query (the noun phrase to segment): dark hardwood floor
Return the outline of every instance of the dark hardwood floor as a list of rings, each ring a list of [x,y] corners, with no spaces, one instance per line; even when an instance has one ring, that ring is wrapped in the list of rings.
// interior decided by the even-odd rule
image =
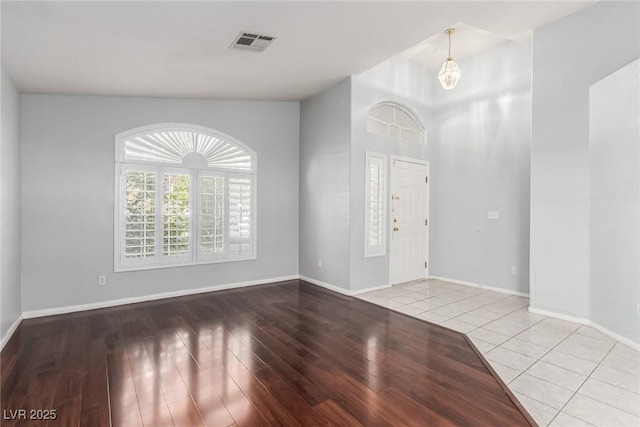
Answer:
[[[23,321],[1,355],[1,387],[2,425],[91,426],[264,426],[406,426],[513,426],[534,424],[525,412],[518,407],[463,335],[356,299],[345,297],[298,280],[280,283]],[[29,418],[51,418],[54,409],[56,420],[34,420]]]

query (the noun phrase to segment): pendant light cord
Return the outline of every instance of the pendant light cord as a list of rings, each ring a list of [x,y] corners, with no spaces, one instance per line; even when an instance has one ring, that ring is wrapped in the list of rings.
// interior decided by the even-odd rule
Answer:
[[[439,73],[438,77],[443,88],[447,90],[452,89],[455,87],[460,77],[460,71],[451,54],[451,35],[455,32],[455,28],[448,28],[444,31],[448,38],[448,56]]]

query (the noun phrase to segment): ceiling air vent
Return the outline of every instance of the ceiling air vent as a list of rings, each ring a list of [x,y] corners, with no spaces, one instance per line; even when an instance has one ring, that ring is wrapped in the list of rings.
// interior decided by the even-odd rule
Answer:
[[[265,50],[276,38],[276,37],[261,34],[245,32],[242,30],[229,47],[235,49],[251,50],[252,51],[261,52]]]

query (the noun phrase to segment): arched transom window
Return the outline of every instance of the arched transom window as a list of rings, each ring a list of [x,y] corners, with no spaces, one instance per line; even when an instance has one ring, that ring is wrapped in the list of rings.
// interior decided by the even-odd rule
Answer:
[[[417,142],[423,142],[423,128],[419,123],[415,116],[407,109],[395,103],[389,102],[382,102],[370,108],[368,112],[367,123],[367,131],[371,133],[396,139]]]
[[[255,152],[234,138],[212,129],[186,124],[162,124],[133,129],[116,136],[116,184],[115,270],[120,271],[255,258],[255,178],[257,162]]]

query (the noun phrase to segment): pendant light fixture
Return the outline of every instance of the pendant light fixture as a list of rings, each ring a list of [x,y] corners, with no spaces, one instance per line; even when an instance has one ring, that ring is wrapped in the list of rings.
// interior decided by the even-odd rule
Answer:
[[[448,56],[445,62],[442,66],[438,76],[439,79],[443,88],[447,90],[453,89],[459,81],[461,74],[459,68],[453,59],[451,55],[451,35],[455,32],[455,28],[447,28],[444,33],[448,35],[449,45]]]

